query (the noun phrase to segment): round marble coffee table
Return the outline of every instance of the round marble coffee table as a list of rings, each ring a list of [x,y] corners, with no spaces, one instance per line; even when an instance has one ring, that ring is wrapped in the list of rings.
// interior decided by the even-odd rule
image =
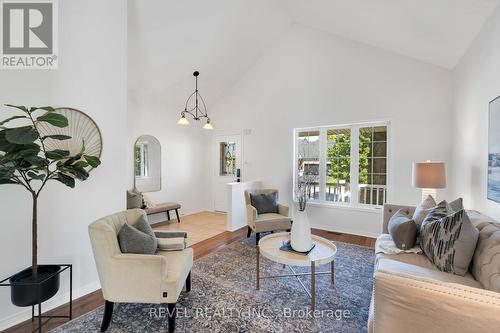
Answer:
[[[337,250],[336,246],[330,241],[324,238],[318,236],[312,235],[312,241],[316,246],[306,255],[279,250],[283,243],[290,240],[290,233],[288,232],[270,234],[264,237],[260,240],[257,247],[256,274],[256,290],[260,289],[260,280],[264,279],[288,277],[296,277],[306,292],[311,298],[311,310],[315,311],[315,303],[316,275],[325,274],[331,274],[331,283],[334,284],[334,261]],[[260,255],[272,261],[288,266],[293,274],[287,274],[268,276],[260,276]],[[310,273],[297,273],[292,266],[310,266],[311,270]],[[300,279],[300,276],[311,276],[311,291],[309,291]],[[316,272],[316,266],[331,263],[331,270],[328,272]]]

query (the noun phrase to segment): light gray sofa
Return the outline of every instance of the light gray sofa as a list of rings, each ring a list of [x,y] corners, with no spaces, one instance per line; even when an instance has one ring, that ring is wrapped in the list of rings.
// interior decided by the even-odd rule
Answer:
[[[392,254],[376,253],[373,294],[369,317],[368,333],[382,333],[403,332],[407,333],[428,332],[453,333],[458,332],[470,333],[489,332],[500,332],[500,224],[488,217],[474,211],[467,211],[470,219],[480,232],[478,242],[469,272],[464,277],[439,271],[424,254]],[[406,215],[412,216],[416,207],[385,204],[383,215],[383,233],[388,234],[387,226],[390,217],[401,208]],[[377,241],[381,241],[382,235]]]

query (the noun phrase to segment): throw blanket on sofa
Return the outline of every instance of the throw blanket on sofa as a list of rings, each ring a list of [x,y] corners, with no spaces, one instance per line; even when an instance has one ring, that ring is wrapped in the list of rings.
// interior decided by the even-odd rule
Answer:
[[[423,252],[422,251],[418,244],[414,247],[410,249],[404,250],[400,249],[397,247],[389,234],[382,234],[378,239],[376,243],[375,249],[375,253],[393,254],[408,253],[414,253],[418,254]]]

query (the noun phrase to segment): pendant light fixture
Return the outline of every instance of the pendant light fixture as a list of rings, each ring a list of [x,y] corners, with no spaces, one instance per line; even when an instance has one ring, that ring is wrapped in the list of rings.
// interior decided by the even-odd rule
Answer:
[[[188,98],[186,102],[184,110],[181,113],[181,117],[178,122],[178,124],[183,125],[189,125],[189,122],[185,115],[190,115],[195,120],[200,120],[205,118],[206,122],[203,127],[203,129],[211,130],[213,128],[211,124],[210,119],[208,116],[206,106],[204,101],[198,91],[198,77],[200,73],[196,71],[192,74],[195,78],[195,90]],[[188,109],[190,103],[192,103],[191,99],[194,99],[194,107]]]

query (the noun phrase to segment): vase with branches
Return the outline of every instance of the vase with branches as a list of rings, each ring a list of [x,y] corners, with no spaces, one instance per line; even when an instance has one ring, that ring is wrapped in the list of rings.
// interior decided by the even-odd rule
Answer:
[[[38,198],[48,182],[53,181],[59,182],[71,188],[75,188],[75,180],[85,181],[89,176],[88,167],[96,168],[102,163],[98,157],[85,154],[85,142],[81,142],[81,149],[75,153],[63,149],[48,150],[45,144],[46,140],[70,140],[71,136],[55,134],[51,135],[43,135],[39,129],[39,124],[43,122],[59,128],[68,127],[68,120],[64,115],[57,113],[55,109],[49,106],[37,107],[16,106],[7,104],[7,107],[15,109],[19,114],[10,117],[0,122],[0,184],[9,184],[21,186],[29,192],[32,200],[32,258],[31,275],[28,279],[37,282],[39,273],[37,242],[38,216]],[[13,123],[19,126],[8,126]]]
[[[307,202],[313,194],[311,190],[316,182],[317,182],[318,176],[312,168],[306,166],[306,163],[311,156],[311,143],[308,136],[299,143],[298,169],[294,192],[295,192],[295,197],[298,203],[298,210],[294,214],[290,240],[291,246],[295,251],[302,252],[308,252],[312,247],[310,223],[306,211]]]
[[[307,203],[311,195],[311,189],[316,180],[317,176],[313,174],[305,173],[301,177],[300,175],[296,185],[295,194],[296,198],[298,202],[299,210],[301,211],[305,211]]]

